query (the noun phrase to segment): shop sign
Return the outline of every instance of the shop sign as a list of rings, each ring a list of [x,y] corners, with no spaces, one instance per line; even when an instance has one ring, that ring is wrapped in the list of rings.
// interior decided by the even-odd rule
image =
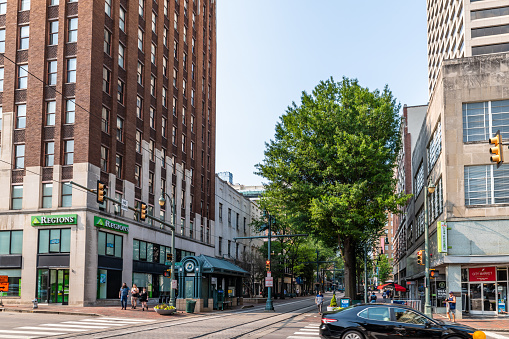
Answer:
[[[506,306],[504,300],[505,299],[499,299],[498,306],[498,312],[501,313],[505,313]]]
[[[120,232],[124,233],[128,233],[129,231],[129,226],[125,224],[120,223],[110,220],[96,216],[94,216],[94,224],[95,226]]]
[[[437,221],[437,236],[438,252],[441,253],[447,253],[448,251],[447,227],[447,226],[446,222]]]
[[[8,280],[8,276],[4,275],[0,276],[0,292],[8,292],[9,285]]]
[[[77,225],[77,214],[72,214],[68,215],[60,215],[38,216],[31,216],[31,226],[41,226],[64,225]]]
[[[469,281],[496,281],[496,267],[481,267],[479,268],[469,268]]]
[[[445,300],[447,297],[447,290],[445,289],[437,289],[437,298],[440,300]]]

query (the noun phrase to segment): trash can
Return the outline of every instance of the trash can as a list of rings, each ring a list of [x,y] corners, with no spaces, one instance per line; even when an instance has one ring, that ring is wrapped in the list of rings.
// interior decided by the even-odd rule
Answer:
[[[194,313],[195,305],[196,305],[196,301],[192,300],[186,300],[186,312],[189,313]]]

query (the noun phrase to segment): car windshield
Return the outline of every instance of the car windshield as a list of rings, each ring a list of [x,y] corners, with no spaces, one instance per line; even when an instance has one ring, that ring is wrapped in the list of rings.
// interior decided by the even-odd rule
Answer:
[[[422,316],[415,312],[411,310],[402,308],[394,308],[394,312],[395,318],[396,321],[401,323],[418,324],[424,324],[430,321],[426,318],[427,317]]]

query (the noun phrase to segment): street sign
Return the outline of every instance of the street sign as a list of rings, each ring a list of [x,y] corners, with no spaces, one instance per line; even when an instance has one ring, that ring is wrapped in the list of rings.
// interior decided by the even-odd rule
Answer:
[[[171,287],[173,289],[177,289],[177,280],[172,280]]]
[[[267,277],[271,277],[271,271],[268,271],[267,273]]]
[[[128,211],[128,200],[124,199],[122,199],[121,202],[122,202],[121,206],[121,210]]]
[[[273,287],[273,277],[266,277],[265,280],[265,287]]]

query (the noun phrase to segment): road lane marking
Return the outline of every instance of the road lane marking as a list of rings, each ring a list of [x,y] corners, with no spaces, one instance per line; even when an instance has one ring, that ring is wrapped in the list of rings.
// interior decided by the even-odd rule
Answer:
[[[61,323],[68,324],[82,324],[98,326],[124,326],[127,324],[125,323],[101,323],[95,321],[89,320],[82,320],[80,321],[69,321],[63,322]]]
[[[96,329],[102,329],[109,328],[106,326],[100,326],[84,325],[80,325],[62,324],[43,324],[40,326],[47,326],[51,327],[54,326],[72,328],[79,328]]]
[[[319,330],[319,328],[314,329],[310,328],[301,328],[303,329],[299,329],[299,331],[303,331],[318,332]]]
[[[315,339],[320,338],[319,336],[288,336],[287,339]]]
[[[99,318],[101,319],[88,318],[88,320],[99,320],[118,321],[126,321],[143,322],[153,322],[157,320],[135,319],[137,318],[117,318],[103,317]]]
[[[66,334],[65,332],[59,333],[52,332],[34,331],[26,331],[8,330],[2,330],[2,333],[11,334],[29,334],[41,336],[46,335],[46,336],[55,335],[61,335]]]
[[[42,330],[40,329],[47,330],[54,330],[74,332],[83,331],[88,331],[85,329],[75,329],[67,328],[49,327],[43,327],[29,326],[26,326],[22,327],[18,327],[15,329],[21,329],[26,330],[24,329],[33,330]]]
[[[28,336],[22,335],[24,336],[16,335],[4,335],[0,334],[0,338],[11,339],[27,339],[36,338],[39,336]]]

